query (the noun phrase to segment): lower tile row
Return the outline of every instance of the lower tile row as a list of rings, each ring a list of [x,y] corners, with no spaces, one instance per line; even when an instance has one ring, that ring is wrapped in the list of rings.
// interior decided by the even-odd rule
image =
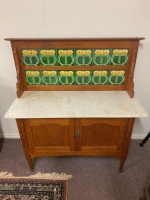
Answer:
[[[107,85],[123,84],[125,80],[125,71],[123,70],[109,70],[105,71],[25,71],[26,77],[26,81],[28,85]]]

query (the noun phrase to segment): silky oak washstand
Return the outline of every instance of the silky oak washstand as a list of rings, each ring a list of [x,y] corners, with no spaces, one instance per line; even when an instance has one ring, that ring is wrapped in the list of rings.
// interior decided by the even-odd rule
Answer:
[[[10,38],[5,39],[11,43],[17,74],[17,97],[4,117],[16,119],[17,124],[25,156],[29,164],[30,170],[34,171],[33,158],[44,156],[109,156],[118,157],[120,161],[119,171],[122,172],[124,162],[127,156],[128,151],[135,118],[147,117],[147,114],[143,108],[134,96],[134,82],[133,82],[135,66],[139,43],[143,38],[104,38],[82,39],[72,39]]]

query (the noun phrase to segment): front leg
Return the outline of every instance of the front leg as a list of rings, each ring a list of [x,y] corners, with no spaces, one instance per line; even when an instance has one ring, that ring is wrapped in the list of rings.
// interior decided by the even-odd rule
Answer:
[[[121,159],[120,162],[119,170],[117,170],[121,173],[123,171],[123,167],[125,160],[126,159]]]
[[[124,143],[122,155],[120,161],[119,172],[122,172],[124,163],[127,157],[129,146],[131,138],[133,127],[135,119],[136,118],[129,118],[128,121],[127,129],[126,132],[125,141]]]
[[[34,170],[33,160],[31,158],[30,156],[30,158],[26,158],[28,162],[29,167],[31,172],[35,171]]]
[[[25,156],[28,162],[30,169],[30,171],[34,171],[34,168],[32,159],[30,153],[28,142],[27,140],[25,131],[23,121],[22,119],[16,119],[17,124],[21,140]]]

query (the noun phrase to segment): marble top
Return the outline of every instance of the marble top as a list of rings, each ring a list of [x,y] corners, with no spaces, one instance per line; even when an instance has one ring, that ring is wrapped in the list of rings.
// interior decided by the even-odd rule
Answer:
[[[5,118],[132,118],[147,117],[148,115],[140,104],[136,98],[130,98],[126,91],[26,91],[20,98],[16,98],[15,100],[5,115]]]

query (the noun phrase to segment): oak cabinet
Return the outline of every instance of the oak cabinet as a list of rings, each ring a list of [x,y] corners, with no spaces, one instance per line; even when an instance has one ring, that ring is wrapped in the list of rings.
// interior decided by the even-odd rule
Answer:
[[[129,136],[129,139],[132,132],[132,126],[130,124],[131,119],[120,118],[116,119],[112,118],[109,119],[93,118],[81,119],[29,119],[17,120],[18,127],[21,133],[20,125],[24,130],[24,137],[22,133],[21,136],[26,138],[21,140],[26,140],[26,146],[24,146],[24,150],[26,149],[30,154],[31,159],[27,159],[29,163],[31,169],[33,169],[32,158],[43,156],[55,156],[76,155],[80,156],[84,155],[89,156],[112,156],[120,158],[120,166],[119,170],[122,171],[123,163],[126,157],[129,143],[124,142],[127,141]],[[25,145],[24,141],[22,145]]]

